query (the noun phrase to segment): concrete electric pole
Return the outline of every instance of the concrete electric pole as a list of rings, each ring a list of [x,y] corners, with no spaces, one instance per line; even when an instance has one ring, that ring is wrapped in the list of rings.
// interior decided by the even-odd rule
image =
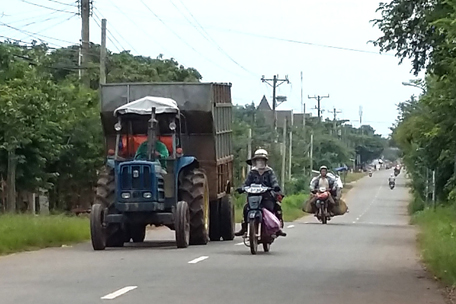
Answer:
[[[265,79],[263,74],[261,80],[269,85],[273,88],[273,98],[272,102],[273,108],[273,122],[274,130],[277,130],[277,118],[276,109],[277,105],[276,96],[276,88],[282,84],[286,82],[287,83],[289,83],[288,76],[285,76],[285,79],[280,79],[279,80],[278,75],[274,75],[272,79]]]
[[[329,98],[329,95],[325,96],[321,96],[320,95],[316,96],[312,96],[314,97],[308,96],[309,99],[316,99],[318,103],[317,102],[318,117],[320,122],[321,120],[321,100],[325,98]]]
[[[100,75],[99,79],[101,85],[106,83],[106,29],[107,21],[106,19],[102,19],[101,45],[100,54]]]
[[[81,61],[81,68],[83,69],[82,74],[83,84],[88,87],[90,86],[90,80],[88,70],[87,71],[88,65],[89,52],[90,40],[89,28],[92,0],[80,0],[80,13],[82,22],[81,33],[82,56]]]

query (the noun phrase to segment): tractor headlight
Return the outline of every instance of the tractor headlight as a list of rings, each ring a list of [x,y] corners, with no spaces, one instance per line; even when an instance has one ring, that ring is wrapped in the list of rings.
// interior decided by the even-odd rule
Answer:
[[[139,171],[138,170],[134,170],[133,172],[133,176],[134,178],[138,178],[139,176]]]
[[[150,199],[152,197],[152,193],[148,192],[144,192],[146,193],[143,193],[143,197],[146,199]]]
[[[121,197],[124,199],[129,199],[131,196],[131,194],[127,192],[125,192],[121,194]]]

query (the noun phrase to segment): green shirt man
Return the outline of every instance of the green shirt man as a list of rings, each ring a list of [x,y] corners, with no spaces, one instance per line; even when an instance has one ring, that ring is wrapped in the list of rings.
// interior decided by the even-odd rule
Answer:
[[[165,159],[169,157],[169,153],[167,147],[161,141],[157,140],[156,139],[155,145],[156,155],[157,155],[161,165],[164,168],[166,168],[166,163]],[[147,160],[148,156],[147,149],[148,141],[146,140],[139,146],[137,151],[135,155],[135,159],[142,160]]]

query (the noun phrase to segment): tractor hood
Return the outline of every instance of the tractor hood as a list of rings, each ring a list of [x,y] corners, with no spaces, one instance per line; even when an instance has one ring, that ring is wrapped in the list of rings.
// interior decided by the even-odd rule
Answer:
[[[140,99],[131,102],[117,108],[114,112],[114,116],[126,114],[151,115],[152,108],[155,108],[155,114],[174,113],[179,113],[179,109],[175,100],[169,98],[159,97],[147,96]]]

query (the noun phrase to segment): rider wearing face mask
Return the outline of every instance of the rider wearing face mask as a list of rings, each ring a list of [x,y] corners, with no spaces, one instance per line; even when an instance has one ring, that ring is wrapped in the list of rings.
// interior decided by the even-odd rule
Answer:
[[[274,188],[274,192],[280,193],[281,190],[277,179],[275,175],[273,170],[267,165],[268,157],[268,152],[263,149],[258,149],[251,160],[247,161],[249,165],[252,165],[252,168],[247,177],[243,185],[244,188],[253,184],[260,184],[266,187]],[[235,233],[236,236],[240,236],[244,235],[247,231],[247,225],[248,205],[245,203],[243,212],[244,218],[241,230]],[[275,213],[281,222],[283,227],[282,211],[280,204],[272,195],[270,199],[274,200],[275,204]],[[286,236],[286,234],[281,230],[275,234],[278,236]]]

